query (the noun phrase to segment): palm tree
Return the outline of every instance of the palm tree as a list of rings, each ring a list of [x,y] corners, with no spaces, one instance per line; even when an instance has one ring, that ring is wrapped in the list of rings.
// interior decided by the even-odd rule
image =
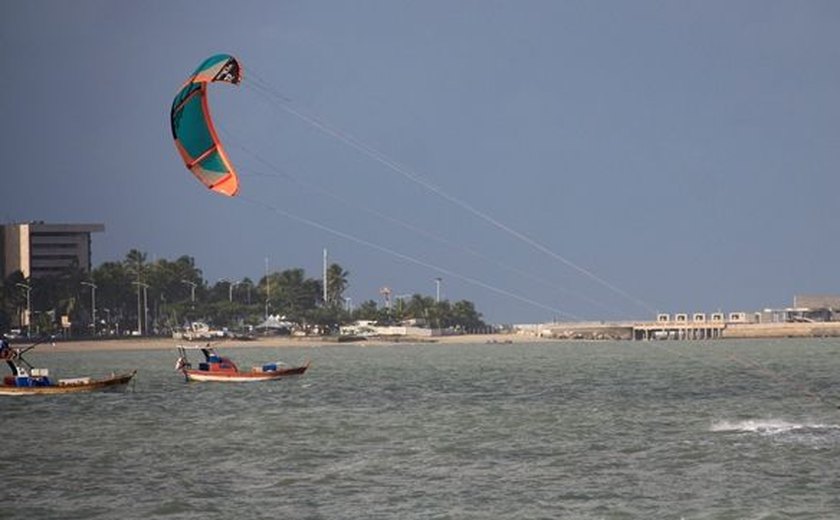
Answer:
[[[343,301],[343,295],[348,285],[349,272],[344,270],[339,264],[333,263],[328,267],[327,274],[327,301],[324,303],[328,306],[340,306]]]

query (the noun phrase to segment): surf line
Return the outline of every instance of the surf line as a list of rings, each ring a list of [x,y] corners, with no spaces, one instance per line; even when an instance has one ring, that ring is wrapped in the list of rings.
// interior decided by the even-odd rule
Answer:
[[[652,314],[656,312],[652,306],[561,255],[534,239],[521,232],[514,229],[457,197],[448,193],[442,189],[373,147],[317,117],[308,114],[293,106],[290,98],[277,93],[268,82],[252,72],[242,84],[285,112],[297,118],[322,132],[340,141],[377,162],[489,224],[554,259]]]
[[[379,251],[403,260],[485,289],[490,291],[557,314],[568,315],[565,311],[550,306],[486,283],[479,280],[407,255],[391,249],[349,234],[304,217],[298,216],[266,203],[240,195],[236,199],[242,203],[248,203],[278,214],[284,217],[320,230],[344,239]]]

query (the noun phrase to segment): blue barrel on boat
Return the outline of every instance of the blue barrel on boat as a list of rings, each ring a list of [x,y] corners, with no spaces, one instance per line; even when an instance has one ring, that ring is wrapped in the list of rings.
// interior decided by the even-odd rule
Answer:
[[[208,361],[211,363],[216,363],[221,362],[221,358],[219,356],[215,355],[210,355]]]
[[[15,381],[17,387],[30,387],[31,385],[31,380],[29,376],[16,376]]]
[[[268,364],[264,364],[262,367],[263,372],[273,372],[277,371],[277,364],[275,363],[272,363]]]

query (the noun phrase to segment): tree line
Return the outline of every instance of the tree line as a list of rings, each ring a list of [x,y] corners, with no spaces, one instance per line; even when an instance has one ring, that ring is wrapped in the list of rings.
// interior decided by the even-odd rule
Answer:
[[[261,323],[270,315],[280,316],[304,330],[336,333],[339,326],[361,320],[373,321],[383,325],[400,323],[412,319],[433,328],[448,328],[469,331],[487,328],[472,302],[464,300],[452,303],[417,294],[382,305],[371,299],[351,309],[344,296],[349,286],[349,272],[336,263],[329,265],[326,272],[327,292],[323,292],[323,280],[309,277],[302,268],[292,268],[270,273],[255,281],[247,277],[238,280],[222,279],[212,282],[205,280],[193,257],[185,255],[173,260],[161,259],[149,262],[146,253],[133,249],[126,254],[124,260],[104,262],[89,273],[79,268],[72,268],[53,276],[28,279],[19,271],[5,278],[0,289],[0,332],[20,328],[22,334],[58,334],[74,336],[139,334],[144,336],[169,335],[195,321],[203,321],[214,327],[238,331],[247,330]]]

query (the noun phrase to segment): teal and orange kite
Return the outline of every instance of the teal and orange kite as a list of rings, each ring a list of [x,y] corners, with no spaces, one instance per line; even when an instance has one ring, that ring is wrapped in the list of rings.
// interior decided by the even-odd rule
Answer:
[[[171,127],[176,146],[187,167],[202,183],[215,192],[230,196],[236,195],[238,191],[238,177],[223,148],[213,125],[207,101],[207,89],[210,83],[220,81],[236,84],[240,83],[242,76],[241,67],[235,58],[226,54],[219,54],[204,60],[181,88],[173,101],[171,111]]]

